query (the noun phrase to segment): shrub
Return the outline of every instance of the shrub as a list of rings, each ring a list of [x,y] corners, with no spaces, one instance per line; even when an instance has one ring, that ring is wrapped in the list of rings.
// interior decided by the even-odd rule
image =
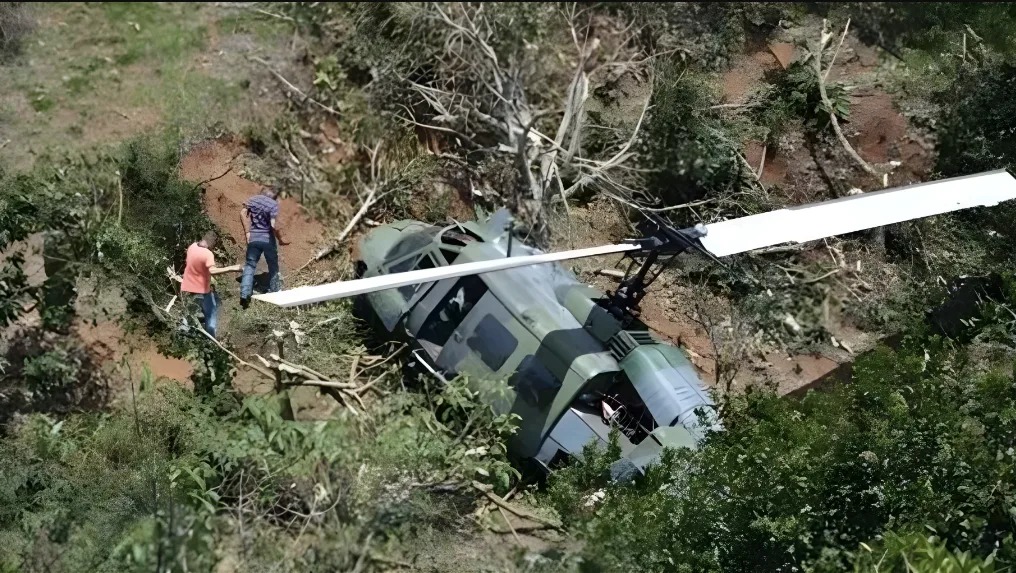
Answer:
[[[650,110],[635,148],[642,167],[651,170],[647,182],[650,195],[661,198],[668,204],[676,204],[699,198],[733,190],[740,182],[741,168],[735,147],[724,136],[724,125],[704,111],[713,99],[708,82],[676,61],[670,60],[659,66]]]
[[[56,347],[41,354],[26,359],[23,366],[22,374],[29,389],[44,394],[48,394],[72,385],[77,380],[82,363],[79,356],[73,354],[63,347]]]
[[[882,543],[864,544],[856,553],[853,570],[857,573],[877,573],[881,571],[906,571],[915,573],[995,573],[994,556],[978,557],[969,552],[951,550],[940,538],[924,533],[899,534],[894,532],[886,536]]]
[[[998,63],[975,69],[964,69],[951,88],[938,94],[937,100],[942,110],[938,121],[939,151],[937,168],[946,176],[967,174],[1016,165],[1016,105],[1009,96],[1016,85],[1016,65],[1008,63]]]
[[[650,40],[651,45],[659,51],[679,50],[685,54],[689,63],[701,70],[719,70],[727,66],[734,56],[742,52],[750,36],[764,36],[776,28],[781,20],[794,18],[803,12],[803,6],[793,3],[755,2],[732,2],[722,3],[700,2],[682,3],[607,3],[605,7],[609,10],[623,11],[635,17]]]
[[[793,119],[803,120],[810,129],[817,131],[827,129],[830,123],[829,111],[822,101],[814,65],[814,55],[806,59],[794,62],[785,72],[780,72],[773,82],[770,90],[762,95],[753,112],[755,122],[767,131],[766,141],[770,144],[776,144],[786,128],[787,122]],[[849,119],[849,95],[845,87],[839,84],[827,83],[826,88],[827,95],[832,105],[832,109],[841,122]]]
[[[852,383],[823,394],[812,393],[799,402],[756,391],[735,400],[726,415],[724,432],[711,435],[699,451],[670,453],[640,484],[616,485],[581,479],[581,469],[552,476],[552,493],[574,488],[582,493],[552,496],[561,514],[584,515],[576,529],[586,541],[584,553],[592,570],[773,571],[806,568],[816,563],[837,571],[852,566],[855,549],[889,530],[906,526],[931,528],[950,548],[983,557],[995,552],[998,563],[1010,564],[1016,555],[1016,547],[1009,540],[1015,532],[1007,513],[1013,508],[1013,444],[1016,437],[1016,386],[1011,371],[980,375],[964,369],[963,353],[956,354],[931,340],[922,340],[916,351],[879,351],[857,362]],[[596,487],[605,489],[606,497],[592,513],[574,503]]]

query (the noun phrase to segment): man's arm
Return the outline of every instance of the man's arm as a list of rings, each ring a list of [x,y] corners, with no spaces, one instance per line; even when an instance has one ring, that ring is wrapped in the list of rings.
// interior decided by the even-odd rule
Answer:
[[[289,244],[289,242],[285,241],[282,235],[281,231],[277,225],[277,220],[274,216],[271,220],[271,226],[274,233],[277,239],[279,244],[284,246]]]
[[[231,272],[242,272],[242,265],[234,265],[226,267],[219,267],[215,265],[214,255],[209,254],[205,262],[209,270],[209,274],[213,276]]]
[[[247,242],[249,243],[250,233],[247,227],[246,222],[249,216],[249,211],[246,205],[241,208],[240,215],[241,222]]]
[[[242,265],[236,264],[238,265],[234,265],[226,267],[218,267],[212,266],[209,270],[210,274],[214,276],[216,275],[228,273],[233,272],[242,272]]]

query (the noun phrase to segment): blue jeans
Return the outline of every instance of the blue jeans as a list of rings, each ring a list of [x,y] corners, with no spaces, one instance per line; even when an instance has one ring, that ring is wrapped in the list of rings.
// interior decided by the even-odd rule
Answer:
[[[258,262],[263,254],[267,263],[268,273],[269,292],[275,292],[279,291],[278,276],[279,267],[278,262],[278,249],[276,240],[273,238],[267,241],[250,241],[247,246],[245,265],[243,271],[240,290],[241,299],[249,299],[252,294],[254,282],[254,276]]]
[[[205,294],[189,293],[184,293],[192,299],[191,303],[200,305],[203,317],[203,328],[212,338],[216,338],[217,320],[217,316],[219,304],[218,298],[214,292]]]

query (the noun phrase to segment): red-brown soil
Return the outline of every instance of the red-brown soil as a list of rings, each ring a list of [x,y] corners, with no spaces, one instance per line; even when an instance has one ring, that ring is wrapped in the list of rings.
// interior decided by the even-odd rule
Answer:
[[[222,264],[242,263],[246,244],[244,225],[248,223],[242,220],[240,212],[244,201],[260,192],[261,184],[242,177],[238,172],[242,169],[237,159],[247,151],[242,142],[234,138],[223,138],[203,142],[195,146],[181,161],[180,178],[196,183],[217,178],[204,184],[204,204],[208,215],[228,236],[231,251],[235,256],[235,261],[223,261]],[[280,199],[279,224],[284,237],[290,244],[280,248],[280,263],[283,273],[296,270],[310,260],[324,235],[324,227],[308,215],[303,207],[294,198],[284,197]]]

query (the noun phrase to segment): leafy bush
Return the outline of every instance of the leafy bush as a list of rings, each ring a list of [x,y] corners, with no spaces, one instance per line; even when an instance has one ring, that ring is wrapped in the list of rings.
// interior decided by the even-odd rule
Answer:
[[[803,6],[793,3],[757,2],[688,2],[684,3],[606,3],[605,9],[625,12],[634,16],[658,51],[679,50],[684,53],[688,63],[701,70],[718,70],[727,66],[734,56],[742,52],[749,37],[766,35],[779,25],[780,20],[793,19],[803,13]]]
[[[82,364],[79,356],[73,354],[63,347],[56,347],[41,354],[26,359],[23,366],[22,374],[29,388],[33,391],[47,394],[67,387],[76,382]]]
[[[818,7],[820,12],[830,10],[852,17],[853,25],[862,41],[892,50],[912,48],[940,53],[945,49],[953,49],[965,31],[971,30],[993,50],[1007,51],[1012,49],[1010,24],[1016,16],[1016,8],[1007,3],[981,2],[960,3],[950,2],[917,3],[895,2],[850,2]]]
[[[178,179],[176,173],[179,157],[175,140],[156,137],[144,137],[127,142],[120,150],[94,158],[76,157],[50,159],[30,173],[0,178],[0,222],[4,223],[0,237],[0,247],[39,232],[46,235],[45,256],[47,280],[41,291],[43,317],[50,328],[66,328],[74,299],[73,285],[78,275],[99,268],[124,288],[130,301],[140,301],[147,320],[151,316],[149,302],[156,293],[168,292],[170,286],[165,276],[165,267],[174,264],[178,268],[182,265],[186,245],[212,226],[202,210],[199,189]]]
[[[938,169],[946,176],[967,174],[1016,165],[1016,106],[1009,95],[1016,84],[1016,65],[1008,63],[999,63],[972,70],[965,69],[950,89],[938,94],[937,102],[942,110],[938,123],[939,148]]]
[[[20,253],[15,253],[6,258],[0,270],[0,329],[5,328],[18,319],[24,311],[24,307],[34,294],[34,289],[28,283],[27,277],[23,270],[24,258]]]
[[[19,332],[16,339],[6,345],[0,374],[0,436],[6,433],[8,424],[19,416],[34,412],[64,413],[104,405],[107,396],[106,380],[86,349],[73,339],[35,331]]]
[[[822,101],[814,64],[814,55],[804,60],[796,61],[784,72],[780,72],[773,82],[769,92],[762,95],[758,104],[754,108],[754,121],[767,130],[767,143],[776,144],[786,128],[787,122],[794,119],[802,119],[807,126],[816,131],[827,129],[830,123],[829,110]],[[843,85],[829,82],[826,86],[826,91],[834,112],[840,121],[847,121],[849,117],[849,94]]]
[[[133,405],[104,414],[75,414],[59,422],[40,415],[30,416],[0,446],[6,469],[0,476],[0,570],[26,570],[45,562],[50,571],[149,571],[160,562],[186,562],[192,571],[212,571],[225,548],[243,570],[350,570],[361,557],[364,538],[375,537],[393,548],[428,531],[448,529],[476,499],[471,493],[455,493],[457,485],[472,479],[495,483],[506,491],[512,470],[504,455],[504,438],[512,429],[510,417],[496,417],[462,379],[443,389],[432,388],[432,393],[399,393],[360,413],[368,419],[348,415],[317,423],[284,420],[278,401],[270,397],[250,397],[241,401],[220,387],[198,396],[172,385],[154,388],[144,381]],[[61,370],[58,355],[34,359],[31,368],[41,380]],[[429,487],[450,483],[452,493],[430,494]]]
[[[641,166],[649,170],[647,191],[651,196],[661,198],[668,204],[676,204],[710,195],[728,192],[736,188],[740,180],[741,166],[737,157],[737,151],[724,134],[724,124],[704,111],[714,99],[707,81],[678,62],[670,60],[658,67],[655,87],[644,127],[634,149],[639,156]]]
[[[854,549],[891,529],[907,526],[931,528],[949,548],[983,557],[995,551],[999,563],[1011,564],[1016,556],[1010,512],[1015,511],[1016,384],[1010,371],[978,375],[964,368],[963,357],[928,339],[915,351],[880,350],[856,363],[852,384],[794,402],[767,392],[752,392],[734,401],[725,420],[726,432],[711,435],[700,452],[673,452],[639,484],[620,486],[585,477],[582,468],[552,476],[552,491],[605,489],[606,499],[576,528],[586,540],[585,554],[592,570],[778,571],[818,564],[839,571],[852,565]],[[551,496],[562,515],[584,514],[574,494]]]
[[[877,573],[881,571],[906,571],[916,573],[995,573],[993,556],[981,558],[964,551],[951,551],[941,539],[923,534],[914,533],[906,535],[894,533],[886,536],[883,542],[872,547],[865,544],[857,552],[853,570],[857,573]]]

